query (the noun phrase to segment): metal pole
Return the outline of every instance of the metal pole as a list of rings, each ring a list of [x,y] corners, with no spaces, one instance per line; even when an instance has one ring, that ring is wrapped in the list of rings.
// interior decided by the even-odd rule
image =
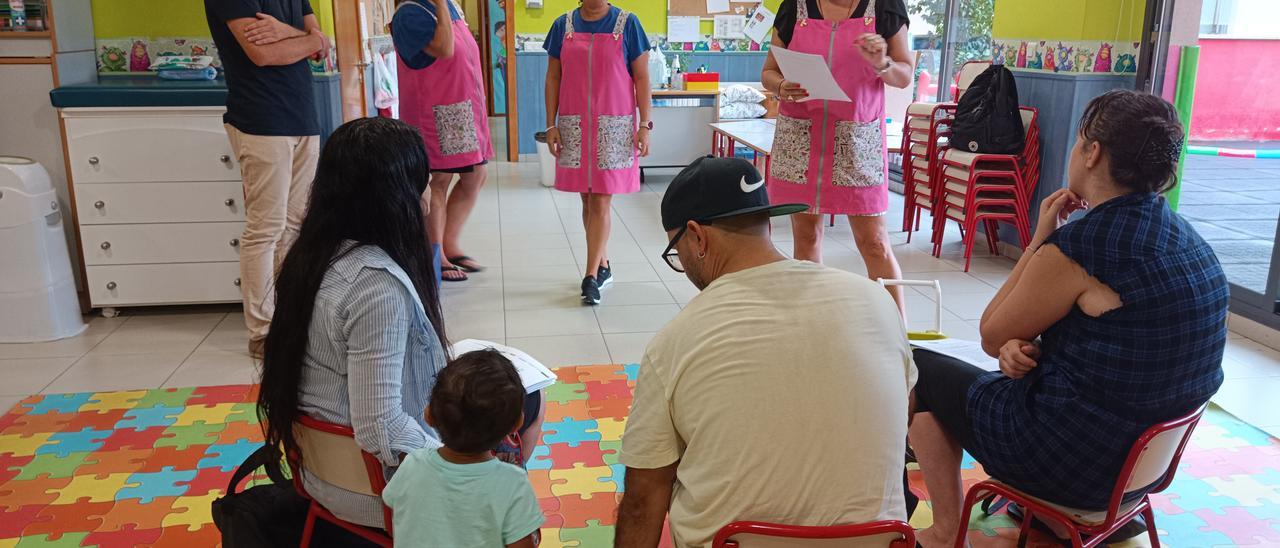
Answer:
[[[940,103],[954,99],[950,95],[950,87],[956,71],[955,62],[955,56],[956,48],[953,41],[958,34],[959,10],[961,0],[946,0],[945,34],[942,44],[940,70],[938,85],[937,99]]]

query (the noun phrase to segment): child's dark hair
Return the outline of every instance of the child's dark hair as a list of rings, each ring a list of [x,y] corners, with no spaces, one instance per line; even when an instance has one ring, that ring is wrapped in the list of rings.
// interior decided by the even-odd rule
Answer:
[[[486,349],[466,353],[454,359],[440,372],[430,398],[429,411],[433,424],[446,447],[462,453],[480,453],[492,450],[509,434],[521,419],[525,393],[522,381],[512,362],[496,350]]]
[[[1099,142],[1110,162],[1110,174],[1117,184],[1130,191],[1162,193],[1171,189],[1176,182],[1175,177],[1184,139],[1184,132],[1176,111],[1173,106],[1160,97],[1147,93],[1130,90],[1113,90],[1096,98],[1089,103],[1080,121],[1080,134],[1088,143]]]

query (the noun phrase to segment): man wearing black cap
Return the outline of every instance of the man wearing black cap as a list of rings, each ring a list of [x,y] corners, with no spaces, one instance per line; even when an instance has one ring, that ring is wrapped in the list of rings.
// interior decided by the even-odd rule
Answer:
[[[627,467],[625,493],[618,518],[616,547],[657,547],[667,513],[676,546],[708,546],[718,529],[733,521],[750,520],[809,525],[828,525],[906,518],[902,477],[910,391],[916,375],[902,322],[890,294],[866,277],[783,256],[771,242],[769,218],[804,210],[806,205],[770,205],[762,177],[750,163],[739,159],[703,158],[686,168],[670,185],[662,202],[662,220],[671,242],[663,256],[669,267],[682,272],[702,291],[652,340],[644,355],[619,460]]]

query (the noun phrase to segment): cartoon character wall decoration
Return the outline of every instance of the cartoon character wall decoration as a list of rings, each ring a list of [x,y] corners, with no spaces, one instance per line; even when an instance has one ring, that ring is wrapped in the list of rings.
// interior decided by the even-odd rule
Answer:
[[[1056,64],[1056,55],[1053,46],[1046,45],[1044,49],[1043,58],[1043,70],[1050,72],[1058,72]]]
[[[1015,66],[1021,68],[1025,68],[1027,65],[1027,60],[1028,46],[1027,42],[1021,42],[1017,54],[1017,58]]]
[[[1074,47],[1065,46],[1059,41],[1057,49],[1057,57],[1056,70],[1063,72],[1071,72],[1075,67],[1073,60]]]
[[[1077,72],[1091,72],[1092,70],[1094,56],[1091,50],[1087,48],[1082,47],[1077,50],[1075,57],[1075,67]]]
[[[993,64],[1005,64],[1005,57],[1007,50],[1007,45],[1001,42],[994,42],[992,53]]]
[[[101,66],[103,72],[125,72],[127,67],[127,58],[124,51],[120,48],[108,46],[102,46],[102,51],[99,57]]]
[[[1119,73],[1136,73],[1136,63],[1135,56],[1129,53],[1125,53],[1117,56],[1114,72]]]
[[[129,72],[144,72],[149,70],[150,66],[150,56],[147,49],[147,45],[141,41],[134,41],[129,57]]]
[[[1112,60],[1111,55],[1113,46],[1109,43],[1101,43],[1094,63],[1093,72],[1107,73],[1111,72],[1112,66]]]

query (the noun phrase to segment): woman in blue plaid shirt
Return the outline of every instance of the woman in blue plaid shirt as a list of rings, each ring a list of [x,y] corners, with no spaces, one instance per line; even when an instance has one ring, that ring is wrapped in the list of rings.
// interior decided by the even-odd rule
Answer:
[[[916,351],[919,374],[910,436],[933,501],[934,525],[918,536],[923,547],[950,546],[965,523],[962,519],[961,448],[970,452],[989,474],[1031,495],[1065,506],[1091,510],[1104,509],[1132,444],[1147,427],[1182,415],[1207,402],[1222,383],[1221,362],[1227,335],[1228,284],[1213,252],[1186,220],[1171,211],[1161,194],[1173,187],[1184,134],[1173,107],[1157,96],[1119,89],[1096,98],[1083,113],[1079,137],[1070,154],[1069,185],[1042,201],[1036,233],[1011,275],[982,315],[982,347],[1000,362],[1001,372],[989,372],[927,352]],[[1068,224],[1068,215],[1085,209],[1089,213]]]

